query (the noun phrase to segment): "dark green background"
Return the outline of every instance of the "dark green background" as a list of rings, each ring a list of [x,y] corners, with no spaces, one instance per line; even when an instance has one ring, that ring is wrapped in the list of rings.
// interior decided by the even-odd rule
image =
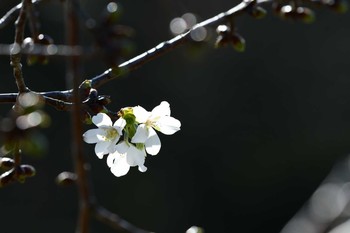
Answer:
[[[91,165],[91,176],[98,202],[138,226],[159,233],[181,233],[193,225],[203,226],[207,233],[228,233],[279,232],[305,202],[330,171],[334,163],[346,156],[350,150],[350,44],[350,14],[339,15],[325,8],[316,9],[317,20],[311,25],[284,21],[277,17],[267,7],[269,14],[264,20],[255,20],[248,16],[238,17],[236,24],[247,42],[246,52],[239,53],[230,48],[216,49],[209,43],[199,50],[189,45],[185,45],[118,80],[113,81],[99,89],[100,94],[111,95],[113,102],[108,106],[115,111],[122,107],[140,105],[150,110],[164,99],[170,103],[173,116],[182,122],[182,129],[173,136],[160,135],[163,147],[158,155],[146,159],[147,173],[139,173],[135,167],[124,177],[118,179],[110,173],[104,160],[99,160],[94,154],[92,145],[84,144],[87,158]],[[23,185],[15,184],[0,190],[0,212],[1,232],[20,232],[51,233],[74,232],[77,213],[77,191],[75,187],[56,187],[54,179],[62,170],[72,171],[72,164],[69,144],[71,140],[69,114],[46,107],[52,119],[51,128],[42,130],[49,142],[49,151],[41,158],[24,157],[23,161],[34,165],[37,169],[37,176],[30,179]],[[119,1],[124,10],[120,23],[133,27],[136,32],[134,39],[136,55],[172,37],[169,31],[169,21],[188,12],[194,12],[201,21],[234,6],[237,2],[226,0],[207,1],[181,0],[160,0],[132,1]],[[24,73],[28,86],[35,91],[66,90],[64,74],[65,59],[55,58],[46,66],[24,66]],[[64,28],[61,4],[54,1],[39,6],[42,32],[51,35],[58,44],[64,44]],[[16,92],[8,56],[2,56],[0,62],[1,92]],[[91,78],[109,68],[98,59],[84,62],[83,78]],[[89,14],[97,17],[108,1],[92,1],[83,4]],[[11,43],[13,39],[13,26],[0,30],[0,43]],[[94,221],[91,225],[91,232],[114,232],[108,227]],[[14,1],[0,1],[1,16],[14,5]],[[82,38],[83,44],[90,44],[91,37],[85,31]],[[10,109],[11,105],[0,105],[3,116]]]

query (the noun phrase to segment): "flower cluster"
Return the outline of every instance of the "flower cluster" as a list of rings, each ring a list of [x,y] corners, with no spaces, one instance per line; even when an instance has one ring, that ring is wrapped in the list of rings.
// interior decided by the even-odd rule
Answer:
[[[156,131],[162,132],[164,134],[171,135],[180,130],[181,125],[180,121],[170,116],[170,106],[168,102],[163,101],[150,112],[139,106],[122,108],[119,113],[119,119],[113,123],[109,116],[104,113],[99,113],[92,118],[92,122],[99,128],[87,130],[83,135],[83,138],[86,143],[95,144],[95,152],[98,158],[102,159],[104,155],[108,154],[107,159],[107,164],[113,174],[118,177],[125,175],[129,171],[130,167],[137,166],[139,171],[144,172],[148,169],[144,164],[145,160],[147,154],[156,155],[160,151],[161,143]]]

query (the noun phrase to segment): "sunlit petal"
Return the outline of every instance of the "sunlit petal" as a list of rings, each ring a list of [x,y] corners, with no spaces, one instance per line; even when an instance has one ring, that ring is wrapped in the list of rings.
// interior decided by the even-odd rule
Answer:
[[[170,110],[170,106],[168,102],[167,101],[163,101],[159,104],[161,105],[156,106],[152,111],[152,116],[170,116],[171,111]]]
[[[113,127],[117,130],[117,131],[119,135],[122,135],[122,131],[124,128],[126,124],[126,120],[121,117],[114,123]]]
[[[98,113],[98,114],[92,117],[92,121],[97,127],[104,126],[112,126],[112,122],[110,118],[107,114],[103,113]]]
[[[172,117],[168,116],[164,116],[157,121],[156,125],[157,130],[158,130],[164,134],[169,135],[171,135],[180,130],[181,124],[182,123],[178,120]]]
[[[148,154],[152,155],[156,155],[160,151],[161,145],[160,139],[159,138],[157,134],[153,128],[150,128],[149,131],[149,136],[145,143],[146,150]]]
[[[131,145],[127,153],[126,160],[127,158],[127,163],[131,166],[142,166],[144,164],[145,160],[145,158],[146,154],[144,150],[140,150],[135,147],[136,146]]]
[[[111,171],[115,176],[119,177],[127,174],[130,168],[129,164],[126,162],[126,158],[125,156],[117,155],[115,159],[114,158],[114,163],[111,167]]]
[[[104,154],[107,154],[108,152],[107,148],[110,146],[110,142],[102,141],[98,142],[97,143],[95,146],[95,152],[98,158],[102,159]]]
[[[143,165],[139,165],[141,166],[138,166],[138,170],[141,172],[146,172],[147,171],[147,167]]]
[[[136,143],[144,143],[147,139],[149,136],[149,130],[145,124],[140,124],[137,128],[136,132],[131,141],[131,142]]]
[[[98,132],[102,130],[99,129],[91,129],[87,131],[83,134],[83,140],[87,143],[96,143],[101,140],[96,136],[101,132]]]
[[[137,107],[133,107],[133,114],[135,115],[136,119],[137,122],[140,123],[145,123],[149,117],[151,113],[147,111],[142,107],[140,106],[135,106]]]
[[[113,166],[117,157],[117,156],[121,156],[116,152],[114,153],[112,153],[108,154],[106,162],[107,162],[108,167],[109,167]]]

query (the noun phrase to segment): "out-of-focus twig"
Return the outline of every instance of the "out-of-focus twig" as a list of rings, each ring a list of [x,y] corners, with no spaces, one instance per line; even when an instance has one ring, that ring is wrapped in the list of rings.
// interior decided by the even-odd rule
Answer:
[[[14,75],[19,93],[26,92],[29,90],[26,86],[23,78],[21,60],[21,55],[20,50],[19,48],[23,41],[25,24],[28,5],[31,0],[22,0],[22,7],[21,7],[19,15],[15,23],[15,37],[14,44],[11,51],[11,65],[13,68]]]
[[[1,29],[5,27],[14,21],[17,17],[17,15],[21,8],[23,3],[20,3],[11,9],[1,18],[0,19],[0,29]],[[33,0],[32,3],[35,4],[36,4],[40,2],[44,0]]]

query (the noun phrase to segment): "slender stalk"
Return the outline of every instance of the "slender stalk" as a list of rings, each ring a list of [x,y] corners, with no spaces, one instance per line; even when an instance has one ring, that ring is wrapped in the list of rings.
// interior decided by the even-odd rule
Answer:
[[[68,86],[73,87],[73,103],[74,103],[71,114],[73,131],[72,152],[73,160],[75,164],[75,171],[77,175],[79,206],[78,222],[77,224],[76,233],[89,233],[90,208],[90,200],[89,189],[87,180],[86,163],[83,153],[82,138],[82,123],[80,118],[81,106],[81,102],[79,94],[79,87],[81,76],[81,70],[79,58],[78,56],[73,56],[68,60],[67,69],[67,82]],[[78,3],[74,0],[66,1],[65,9],[66,11],[66,28],[67,44],[72,46],[79,44],[79,40],[78,36],[79,30],[79,22],[74,5]]]
[[[25,24],[28,6],[28,5],[31,0],[22,0],[22,7],[21,7],[19,15],[15,23],[15,37],[14,44],[11,50],[11,65],[13,68],[14,75],[19,93],[27,92],[29,90],[26,86],[23,78],[21,60],[21,56],[20,47],[23,41]]]
[[[1,18],[0,19],[0,29],[4,28],[5,27],[9,24],[13,22],[16,18],[17,14],[20,10],[22,7],[23,3],[20,3],[11,9]],[[32,3],[35,4],[36,4],[42,1],[43,0],[33,0]]]
[[[273,1],[271,0],[244,0],[239,4],[225,12],[223,12],[215,16],[201,22],[195,25],[190,29],[186,32],[175,37],[167,41],[163,42],[143,53],[123,63],[116,67],[111,68],[107,70],[102,74],[91,79],[92,87],[97,88],[110,81],[116,78],[121,76],[126,73],[136,69],[149,62],[163,55],[184,44],[191,41],[191,32],[199,28],[208,26],[222,22],[227,20],[237,15],[242,13],[249,8],[254,4],[260,4]]]

